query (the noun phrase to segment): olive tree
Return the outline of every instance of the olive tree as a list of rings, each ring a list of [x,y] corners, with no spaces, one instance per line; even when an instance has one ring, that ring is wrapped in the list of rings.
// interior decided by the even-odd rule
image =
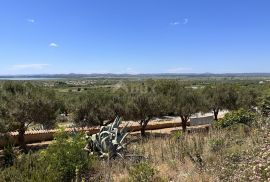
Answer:
[[[162,116],[164,112],[165,107],[164,106],[164,98],[160,95],[150,92],[146,92],[148,93],[137,93],[130,96],[128,108],[129,111],[126,114],[125,118],[128,118],[135,121],[138,121],[140,125],[141,129],[141,136],[145,137],[145,131],[147,126],[150,121],[154,117]]]
[[[1,98],[1,109],[0,113],[1,120],[5,122],[6,129],[9,131],[18,131],[18,141],[21,149],[26,150],[26,146],[24,136],[25,133],[30,124],[41,124],[46,127],[52,127],[56,120],[58,108],[59,104],[55,97],[55,93],[29,83],[23,83],[11,81],[3,83]]]
[[[221,85],[217,85],[205,87],[203,92],[204,94],[204,96],[207,102],[208,107],[212,110],[214,114],[215,120],[218,120],[218,115],[220,110],[227,109],[232,110],[237,108],[237,104],[238,96],[236,89],[233,86],[229,85],[225,85],[219,84]]]
[[[100,92],[94,91],[96,92],[90,92],[85,95],[81,98],[82,102],[81,103],[76,110],[74,116],[74,120],[77,125],[82,126],[93,126],[98,125],[103,126],[113,122],[116,116],[120,116],[124,115],[124,104],[123,99],[124,99],[121,95],[117,93]]]
[[[259,101],[258,100],[260,95],[260,91],[254,88],[253,88],[246,86],[245,87],[241,87],[238,91],[238,95],[237,104],[238,108],[242,108],[248,110],[254,109],[257,105],[258,106]]]
[[[171,107],[175,115],[180,116],[182,122],[182,126],[183,132],[186,132],[187,126],[188,121],[192,115],[201,111],[202,109],[203,102],[202,98],[199,93],[201,93],[199,91],[191,88],[188,88],[179,86],[172,97],[171,103]]]

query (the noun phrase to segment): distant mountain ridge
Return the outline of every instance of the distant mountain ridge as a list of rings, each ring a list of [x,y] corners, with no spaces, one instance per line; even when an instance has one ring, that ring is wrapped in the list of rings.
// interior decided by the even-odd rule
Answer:
[[[270,77],[270,73],[219,73],[221,74],[213,73],[156,73],[150,74],[152,73],[138,74],[119,74],[109,73],[101,74],[97,73],[89,74],[79,74],[71,73],[69,74],[44,74],[14,75],[0,75],[0,78],[18,78],[16,77],[23,78],[118,78],[125,77],[129,78],[136,77]]]

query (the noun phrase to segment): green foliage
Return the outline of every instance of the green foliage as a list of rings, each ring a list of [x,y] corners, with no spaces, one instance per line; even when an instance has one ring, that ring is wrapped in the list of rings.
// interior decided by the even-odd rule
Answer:
[[[4,147],[3,151],[4,161],[4,166],[7,166],[5,167],[13,165],[16,155],[15,157],[14,147],[13,149],[14,146],[10,144],[8,144]]]
[[[180,86],[176,92],[173,105],[176,107],[174,109],[176,114],[182,116],[188,116],[190,117],[191,115],[196,113],[200,111],[201,102],[200,100],[199,93],[193,89],[187,88],[181,88]]]
[[[238,97],[237,102],[238,108],[243,108],[247,110],[248,110],[252,109],[258,105],[258,98],[260,95],[260,91],[258,89],[252,88],[245,86],[247,87],[241,87],[238,92]]]
[[[132,119],[137,120],[142,120],[147,118],[151,118],[154,116],[159,116],[162,108],[160,108],[159,100],[158,96],[153,95],[153,93],[140,93],[131,97],[131,103],[130,110],[133,110],[129,112],[131,115]]]
[[[156,171],[150,164],[146,162],[144,162],[136,164],[130,168],[128,172],[129,172],[130,180],[132,182],[153,182],[155,181],[154,177],[157,172]]]
[[[145,129],[150,121],[153,117],[158,117],[166,114],[166,109],[164,97],[162,95],[149,92],[145,93],[137,93],[129,97],[129,101],[128,110],[126,113],[125,118],[131,120],[139,121],[139,122],[141,126],[141,135],[145,137]]]
[[[7,126],[4,120],[0,118],[0,133],[6,133],[8,131]],[[0,135],[0,137],[1,137],[1,136]]]
[[[23,154],[15,161],[14,165],[1,171],[0,174],[0,181],[11,182],[15,182],[13,181],[20,182],[32,182],[39,181],[50,182],[54,182],[59,181],[57,172],[52,170],[47,167],[48,163],[39,161],[39,159],[38,155],[29,153],[30,154]]]
[[[48,168],[53,171],[57,172],[58,179],[62,181],[68,181],[74,178],[76,174],[76,170],[83,174],[90,168],[91,161],[87,154],[83,149],[86,144],[84,139],[83,134],[77,133],[72,134],[71,137],[67,132],[61,131],[55,136],[55,140],[53,144],[49,145],[48,149],[44,150],[40,152],[40,161],[48,163]]]
[[[252,112],[247,111],[243,109],[239,109],[241,110],[234,111],[226,114],[225,117],[213,123],[214,127],[221,128],[226,128],[231,127],[238,124],[243,124],[249,126],[251,126],[254,122],[256,118],[256,114]]]
[[[237,107],[237,103],[238,95],[235,87],[231,85],[219,84],[215,84],[217,85],[213,85],[205,87],[202,92],[206,102],[205,105],[206,108],[208,108],[213,111],[215,116],[215,120],[219,119],[218,118],[218,114],[220,110],[228,109],[229,110],[236,109]]]
[[[71,135],[61,130],[56,136],[53,144],[49,145],[48,149],[35,153],[23,154],[16,159],[14,165],[5,169],[0,172],[0,181],[32,182],[39,181],[50,182],[67,181],[71,181],[77,178],[82,179],[86,175],[87,175],[91,167],[93,160],[87,154],[83,149],[85,142],[82,134],[75,133]]]
[[[270,115],[270,96],[267,96],[263,98],[260,104],[260,106],[261,114],[265,117],[269,117]]]
[[[225,142],[223,138],[214,138],[210,140],[209,139],[210,150],[213,152],[218,152],[222,150],[225,146]]]
[[[117,93],[108,92],[104,91],[98,92],[92,91],[90,93],[90,91],[80,97],[81,103],[77,108],[75,112],[74,120],[77,125],[82,126],[104,125],[104,121],[113,121],[115,117],[119,116],[123,116],[125,111],[123,97]]]
[[[0,111],[0,117],[2,121],[6,127],[5,130],[8,131],[18,131],[19,135],[18,139],[22,149],[26,150],[24,139],[24,134],[30,124],[36,123],[41,124],[46,128],[52,128],[55,124],[59,106],[59,103],[55,96],[54,92],[32,84],[25,82],[8,81],[3,84],[2,91],[0,97],[1,102]]]
[[[193,114],[200,112],[202,109],[203,104],[203,100],[201,99],[200,94],[198,91],[191,88],[187,88],[179,86],[177,90],[175,90],[175,94],[174,94],[170,97],[172,98],[170,107],[174,114],[181,117],[183,132],[185,132],[186,131],[187,123],[189,119],[192,115]]]
[[[181,139],[183,136],[184,135],[183,132],[178,130],[178,131],[172,133],[172,138],[176,140],[177,139]]]

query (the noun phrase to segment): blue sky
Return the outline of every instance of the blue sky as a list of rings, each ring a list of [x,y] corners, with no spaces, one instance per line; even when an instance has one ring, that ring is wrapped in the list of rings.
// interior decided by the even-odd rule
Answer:
[[[270,0],[264,0],[0,0],[0,74],[27,74],[50,73],[163,73],[201,73],[205,72],[220,73],[249,72],[270,72]]]

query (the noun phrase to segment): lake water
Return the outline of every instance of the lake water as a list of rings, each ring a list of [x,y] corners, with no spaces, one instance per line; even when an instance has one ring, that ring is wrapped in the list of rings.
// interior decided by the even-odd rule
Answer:
[[[0,78],[0,80],[26,80],[24,81],[30,80],[28,81],[33,80],[53,80],[62,79],[60,78],[40,78],[26,77],[8,77],[6,78]]]

